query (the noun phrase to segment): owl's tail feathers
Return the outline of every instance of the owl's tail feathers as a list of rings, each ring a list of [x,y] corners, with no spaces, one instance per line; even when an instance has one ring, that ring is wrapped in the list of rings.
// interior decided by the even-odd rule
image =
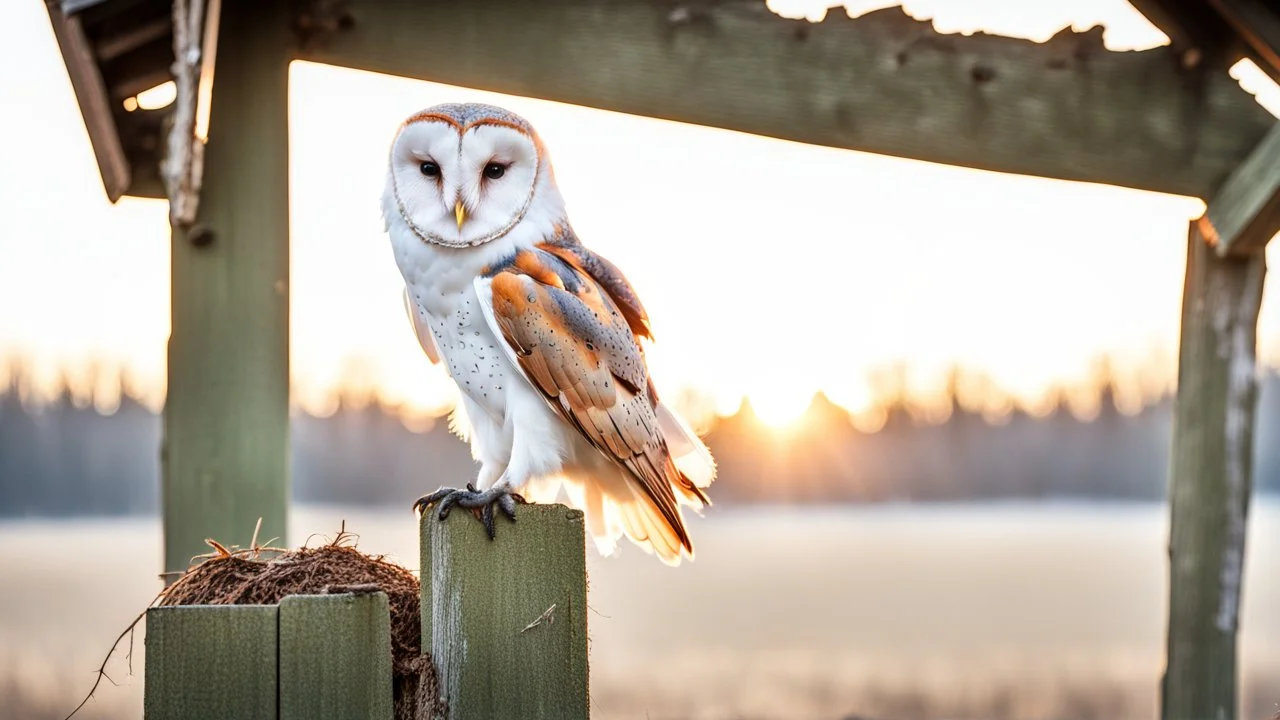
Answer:
[[[679,473],[680,481],[674,484],[682,504],[689,505],[696,511],[712,504],[702,489],[707,487],[714,481],[716,474],[716,464],[709,450],[699,437],[682,419],[660,402],[656,410],[659,427],[667,443],[668,449]]]
[[[679,566],[682,553],[693,560],[693,548],[683,524],[679,507],[675,507],[678,527],[673,525],[650,498],[637,493],[631,501],[615,504],[619,511],[623,533],[643,549],[656,555],[666,565]]]
[[[680,528],[674,527],[652,499],[628,479],[623,470],[613,478],[601,474],[568,481],[563,485],[571,505],[584,511],[588,531],[602,555],[611,555],[616,549],[618,538],[625,536],[646,552],[656,555],[665,565],[678,566],[683,555],[692,560],[693,554],[678,506],[675,511]]]

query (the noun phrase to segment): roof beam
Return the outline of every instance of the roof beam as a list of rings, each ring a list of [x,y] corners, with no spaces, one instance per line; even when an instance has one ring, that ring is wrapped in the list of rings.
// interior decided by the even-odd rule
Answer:
[[[1178,52],[1192,53],[1194,57],[1225,57],[1233,52],[1232,45],[1236,44],[1230,28],[1214,7],[1204,0],[1129,0],[1130,4],[1169,38],[1172,45]]]
[[[435,3],[427,14],[418,0],[350,0],[345,6],[354,26],[314,41],[298,55],[302,59],[735,130],[796,141],[1005,172],[1111,184],[1208,198],[1266,133],[1274,119],[1217,64],[1207,60],[1189,69],[1172,48],[1116,53],[1102,47],[1100,32],[1063,32],[1045,44],[991,35],[942,35],[894,7],[851,20],[838,8],[817,24],[777,17],[760,2],[675,7],[650,0],[548,0],[544,2]]]
[[[124,32],[110,36],[99,41],[96,46],[96,54],[100,61],[104,62],[112,60],[151,42],[169,36],[172,32],[172,20],[168,17],[161,17],[128,29]]]
[[[1209,201],[1205,215],[1197,221],[1201,235],[1216,248],[1220,256],[1243,256],[1258,252],[1280,231],[1280,123],[1277,123],[1242,164],[1231,174],[1216,195]]]
[[[1211,0],[1211,3],[1245,42],[1252,53],[1264,70],[1275,80],[1280,80],[1280,13],[1258,0]]]
[[[99,167],[104,189],[111,202],[117,201],[129,188],[131,181],[131,169],[113,118],[111,103],[100,70],[93,53],[93,49],[84,32],[78,15],[65,15],[60,5],[49,3],[47,7],[52,27],[64,60]]]

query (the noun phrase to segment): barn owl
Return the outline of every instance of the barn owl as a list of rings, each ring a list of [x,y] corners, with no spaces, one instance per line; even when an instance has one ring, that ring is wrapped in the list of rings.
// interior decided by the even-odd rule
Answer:
[[[623,535],[671,566],[694,555],[681,507],[699,511],[711,503],[703,490],[714,480],[715,464],[708,450],[687,424],[658,399],[640,342],[652,340],[647,314],[632,286],[612,263],[583,246],[571,228],[545,146],[527,120],[501,108],[478,104],[444,104],[410,116],[394,135],[381,205],[388,235],[404,282],[405,307],[420,345],[433,362],[444,363],[461,394],[452,422],[479,464],[477,479],[465,488],[446,487],[418,499],[414,507],[424,513],[437,505],[440,520],[455,506],[472,509],[495,537],[495,507],[514,521],[517,501],[553,502],[562,487],[570,504],[584,511],[586,527],[605,555]]]

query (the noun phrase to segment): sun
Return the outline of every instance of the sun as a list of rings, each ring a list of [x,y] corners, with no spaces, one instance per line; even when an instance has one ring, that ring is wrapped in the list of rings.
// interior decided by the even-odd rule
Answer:
[[[788,429],[794,427],[804,415],[811,402],[810,396],[793,388],[778,388],[763,391],[759,391],[748,394],[754,413],[764,425],[776,430]]]

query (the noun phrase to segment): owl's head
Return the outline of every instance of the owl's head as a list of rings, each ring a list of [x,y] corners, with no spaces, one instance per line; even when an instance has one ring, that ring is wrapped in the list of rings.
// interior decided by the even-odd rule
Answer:
[[[527,120],[494,105],[472,104],[438,104],[407,118],[392,143],[384,202],[385,212],[398,212],[410,229],[426,242],[449,247],[477,246],[501,237],[519,224],[534,207],[550,205],[563,210],[545,149]]]

